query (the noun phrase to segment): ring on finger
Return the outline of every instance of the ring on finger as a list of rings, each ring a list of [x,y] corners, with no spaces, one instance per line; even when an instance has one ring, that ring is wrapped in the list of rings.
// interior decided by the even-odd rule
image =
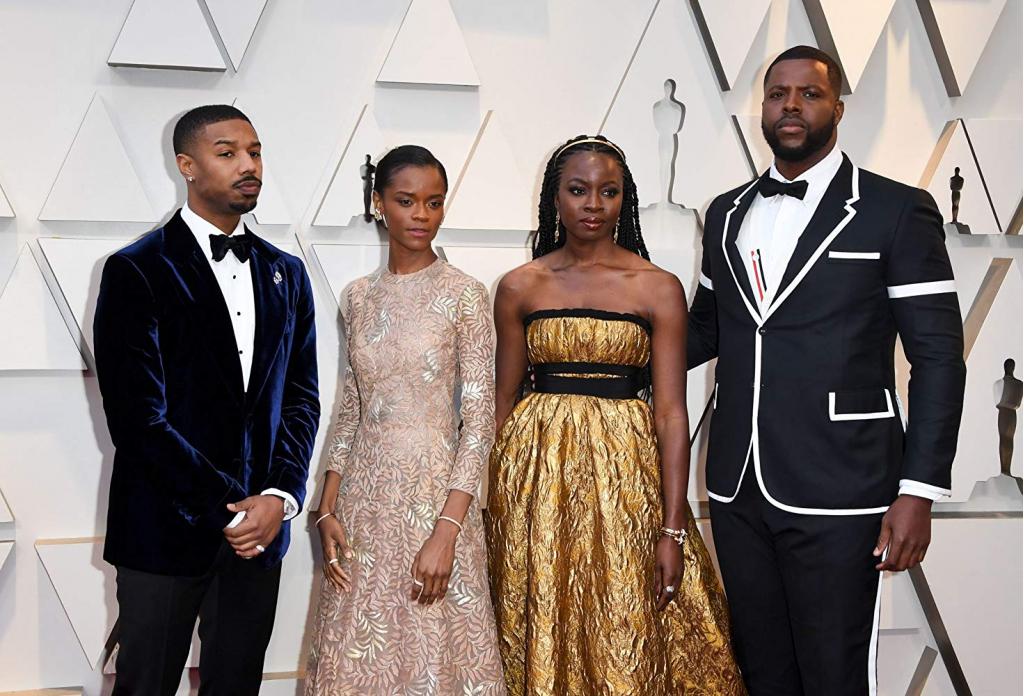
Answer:
[[[329,560],[328,564],[330,565],[339,564],[340,562],[338,558],[334,558]]]
[[[258,553],[262,553],[266,551],[265,547],[259,544],[256,544],[255,547]]]
[[[673,586],[671,585],[664,587],[664,591],[669,594],[673,594],[676,590],[677,589]]]

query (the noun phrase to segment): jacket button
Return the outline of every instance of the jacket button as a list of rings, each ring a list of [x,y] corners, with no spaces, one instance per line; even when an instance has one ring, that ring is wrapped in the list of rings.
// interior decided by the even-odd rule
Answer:
[[[760,327],[757,332],[761,335],[765,335],[766,334],[766,330],[764,327]]]

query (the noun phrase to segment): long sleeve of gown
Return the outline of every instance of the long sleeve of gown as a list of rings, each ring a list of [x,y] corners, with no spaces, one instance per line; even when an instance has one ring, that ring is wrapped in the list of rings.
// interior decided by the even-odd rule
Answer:
[[[493,320],[488,293],[481,283],[474,281],[460,294],[457,319],[458,360],[461,379],[461,410],[462,424],[457,452],[447,488],[463,491],[477,497],[480,478],[494,439],[494,366],[495,340]]]
[[[342,312],[344,327],[346,355],[343,369],[341,397],[333,431],[331,436],[327,466],[328,470],[344,475],[344,470],[352,448],[360,419],[360,398],[358,382],[351,363],[353,326],[353,287],[351,286],[346,290]]]

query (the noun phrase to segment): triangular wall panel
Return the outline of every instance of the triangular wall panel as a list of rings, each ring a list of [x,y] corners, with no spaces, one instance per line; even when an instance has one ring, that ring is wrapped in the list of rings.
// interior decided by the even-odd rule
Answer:
[[[1024,356],[1022,352],[1020,319],[1024,314],[1021,297],[1024,293],[1019,250],[1006,252],[1016,257],[1003,278],[967,359],[967,378],[963,412],[959,433],[959,442],[963,444],[957,450],[952,469],[953,489],[952,502],[969,499],[976,482],[983,481],[1000,473],[996,399],[994,384],[1004,376],[1004,360],[1009,358],[1015,361],[1015,375],[1019,380],[1024,372]],[[1020,465],[1022,443],[1022,429],[1018,427],[1015,437],[1014,460]]]
[[[490,110],[485,117],[480,136],[446,208],[444,227],[455,229],[502,230],[530,230],[535,228],[535,199],[532,182],[523,175],[495,112]],[[502,200],[500,205],[495,205],[494,192],[495,182],[501,182]]]
[[[1022,196],[1022,149],[1024,145],[1024,132],[1021,119],[969,119],[963,122],[993,207],[1001,231],[1005,233],[1012,232],[1009,227],[1021,204]]]
[[[774,156],[769,145],[763,136],[761,128],[761,116],[757,114],[735,114],[731,117],[738,134],[750,167],[750,173],[752,177],[758,177],[769,168],[774,160]]]
[[[266,6],[268,0],[205,0],[206,5],[236,71],[239,69],[243,58]]]
[[[0,188],[0,218],[11,218],[15,217],[15,213],[1,186]]]
[[[21,252],[13,272],[0,295],[0,325],[4,332],[4,340],[0,342],[0,370],[85,370],[86,366],[74,337],[70,332],[27,244]]]
[[[448,0],[412,0],[408,10],[385,61],[377,77],[379,83],[406,83],[463,86],[479,86],[479,78],[463,39],[462,33]]]
[[[102,559],[103,538],[93,537],[77,539],[42,540],[36,542],[36,550],[42,564],[73,628],[89,664],[94,667],[98,665],[116,618],[115,569]]]
[[[221,71],[226,70],[226,65],[200,6],[198,0],[134,0],[120,33],[107,61],[112,66]]]
[[[312,248],[315,258],[331,289],[332,295],[338,303],[340,308],[344,291],[351,282],[380,268],[386,263],[388,252],[387,245],[323,244],[313,244]]]
[[[531,250],[525,247],[497,247],[444,245],[441,249],[447,261],[451,264],[480,281],[487,289],[493,304],[497,284],[502,276],[511,270],[530,261],[532,257]]]
[[[76,321],[86,345],[92,350],[92,327],[103,264],[108,256],[127,244],[126,240],[55,238],[40,238],[39,243],[45,258]]]
[[[702,211],[715,196],[749,179],[749,165],[728,113],[719,99],[709,99],[708,94],[717,94],[719,86],[706,57],[694,19],[685,2],[662,2],[657,6],[649,28],[611,108],[602,133],[622,148],[638,186],[641,207],[657,202],[665,182],[661,181],[662,157],[671,157],[671,144],[666,151],[659,147],[660,138],[654,122],[654,105],[665,99],[665,81],[670,78],[676,83],[675,100],[685,108],[682,126],[677,135],[677,150],[672,187],[672,202]]]
[[[274,172],[276,168],[272,165],[264,167],[263,172],[262,184],[256,208],[251,213],[259,224],[268,225],[290,225],[293,220],[278,184]],[[232,103],[256,123],[260,122],[258,115],[253,113],[237,99]],[[271,152],[270,161],[274,159]]]
[[[689,0],[721,89],[728,90],[732,88],[753,42],[761,27],[771,4],[771,0]]]
[[[13,522],[15,518],[3,494],[2,490],[0,490],[0,524],[9,523]]]
[[[891,13],[896,0],[860,0],[854,3],[847,0],[804,0],[804,5],[819,47],[838,60],[843,72],[844,93],[848,94],[855,91],[862,75]]]
[[[102,97],[95,95],[91,102],[39,215],[39,220],[61,220],[151,223],[157,221],[157,216],[141,184],[123,143],[118,135]]]
[[[0,571],[2,571],[7,560],[10,556],[14,548],[14,542],[10,541],[6,541],[4,542],[0,542]]]
[[[385,138],[378,125],[371,108],[367,105],[362,110],[314,219],[314,225],[346,227],[361,218],[363,211],[363,182],[360,169],[365,162],[365,155],[369,154],[373,163],[377,163],[387,148]]]
[[[960,168],[960,176],[964,179],[959,205],[958,222],[968,225],[972,234],[1000,234],[981,175],[961,120],[957,119],[948,123],[941,136],[921,180],[921,187],[927,189],[935,199],[945,224],[952,220],[952,196],[950,179],[954,176],[956,168]]]
[[[1006,0],[916,0],[931,45],[949,96],[962,96],[1006,3]]]

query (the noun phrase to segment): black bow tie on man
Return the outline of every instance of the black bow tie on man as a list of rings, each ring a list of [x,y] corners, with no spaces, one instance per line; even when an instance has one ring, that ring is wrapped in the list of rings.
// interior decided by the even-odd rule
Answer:
[[[240,235],[235,235],[213,234],[209,235],[213,261],[220,262],[226,255],[229,250],[233,252],[240,262],[244,263],[248,260],[253,242],[250,234],[247,232]]]
[[[790,183],[783,182],[770,177],[762,177],[758,183],[758,190],[763,197],[768,198],[777,195],[787,195],[802,200],[806,193],[808,186],[808,182],[804,180],[795,181]]]

